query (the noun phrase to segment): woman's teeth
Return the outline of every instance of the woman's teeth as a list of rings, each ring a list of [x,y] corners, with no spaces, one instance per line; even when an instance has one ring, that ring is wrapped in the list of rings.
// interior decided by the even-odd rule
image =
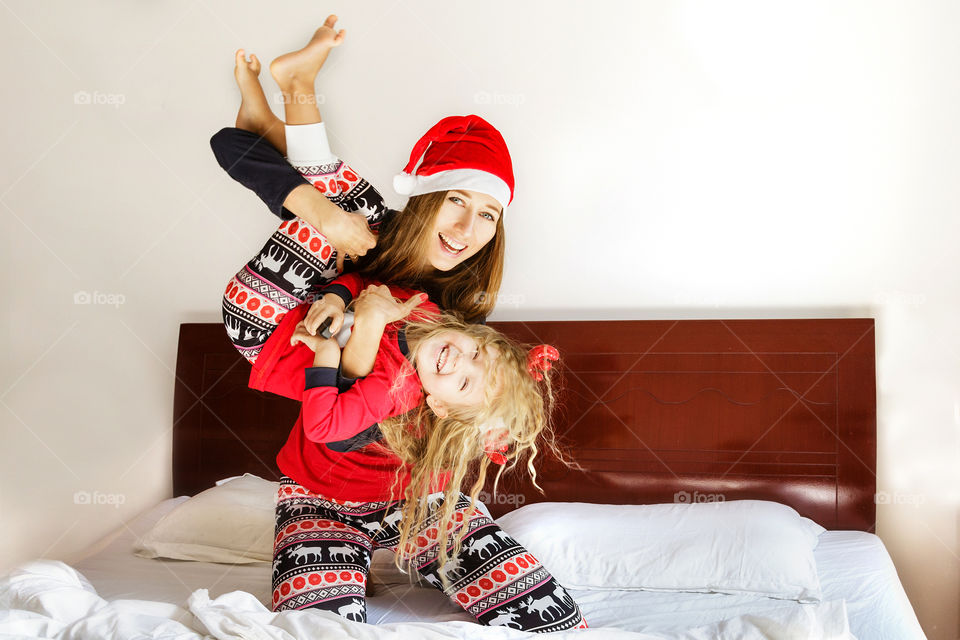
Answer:
[[[466,244],[462,244],[455,241],[449,238],[442,233],[438,233],[440,240],[444,247],[453,253],[457,254],[463,251],[467,246]]]

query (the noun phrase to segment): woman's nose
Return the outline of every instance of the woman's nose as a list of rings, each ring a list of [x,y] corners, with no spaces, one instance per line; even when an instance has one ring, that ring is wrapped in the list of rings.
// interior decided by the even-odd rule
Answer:
[[[457,230],[464,234],[468,235],[472,233],[474,218],[474,214],[466,208],[457,219],[455,223]]]

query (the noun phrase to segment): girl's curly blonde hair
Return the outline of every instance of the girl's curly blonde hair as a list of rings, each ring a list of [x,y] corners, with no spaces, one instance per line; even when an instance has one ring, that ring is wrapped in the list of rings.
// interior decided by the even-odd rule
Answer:
[[[463,525],[448,551],[455,508],[463,482],[474,471],[478,474],[469,491],[472,508],[476,508],[477,496],[485,484],[491,460],[485,454],[484,443],[490,440],[489,425],[495,425],[498,443],[507,444],[506,464],[498,467],[494,481],[494,493],[502,474],[521,464],[528,470],[534,486],[542,493],[533,462],[544,447],[564,463],[570,465],[557,445],[550,423],[555,397],[550,372],[543,372],[543,380],[535,380],[528,371],[528,349],[486,325],[467,324],[447,313],[434,320],[408,322],[405,336],[410,349],[408,359],[415,363],[419,346],[438,333],[452,330],[466,334],[475,339],[481,350],[491,349],[495,355],[486,359],[486,389],[484,403],[477,408],[452,410],[441,419],[424,402],[408,413],[380,422],[385,444],[409,467],[410,481],[405,491],[396,561],[398,567],[407,572],[419,548],[411,536],[421,530],[428,520],[436,519],[438,554],[438,567],[443,567],[449,558],[457,556],[469,527]],[[441,507],[434,510],[427,499],[445,473],[448,477]],[[445,591],[449,585],[444,571],[438,571]],[[395,484],[398,489],[403,467],[398,469]]]

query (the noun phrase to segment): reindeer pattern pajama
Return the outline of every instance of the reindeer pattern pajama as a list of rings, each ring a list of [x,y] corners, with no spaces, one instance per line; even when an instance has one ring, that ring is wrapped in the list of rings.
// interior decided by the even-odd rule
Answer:
[[[260,184],[278,174],[276,163],[281,161],[288,172],[294,170],[274,148],[254,135],[238,129],[224,129],[210,141],[220,163],[245,184],[255,184],[259,194],[263,192],[268,205],[283,221],[261,249],[227,284],[222,301],[223,320],[231,342],[248,361],[255,362],[263,345],[287,312],[312,299],[313,295],[337,276],[335,250],[315,228],[282,207],[282,191],[274,195]],[[318,163],[302,163],[295,165],[295,172],[325,195],[344,211],[363,213],[375,233],[386,216],[395,213],[386,207],[379,192],[342,161],[329,156]],[[278,182],[296,186],[281,170]]]
[[[366,621],[365,587],[374,548],[397,549],[402,502],[341,502],[320,496],[284,476],[279,488],[273,570],[272,603],[275,611],[316,606],[356,621]],[[479,510],[471,510],[469,497],[460,493],[454,518],[454,533],[467,528],[460,554],[439,567],[436,518],[430,518],[412,538],[416,547],[413,565],[425,581],[442,590],[439,572],[443,570],[450,584],[444,593],[483,624],[506,626],[538,633],[586,627],[579,609],[569,594],[532,555]],[[442,504],[442,495],[434,494],[430,505],[435,508]]]

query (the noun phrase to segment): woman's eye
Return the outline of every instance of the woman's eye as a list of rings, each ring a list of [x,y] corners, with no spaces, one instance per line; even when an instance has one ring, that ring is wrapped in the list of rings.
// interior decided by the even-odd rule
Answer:
[[[476,360],[479,356],[479,347],[475,352],[473,356],[473,360]]]
[[[482,212],[481,215],[482,216],[491,221],[495,221],[495,218],[491,213],[487,212]]]
[[[454,196],[453,196],[449,198],[449,200],[457,204],[462,205],[464,204],[464,202],[461,198]]]
[[[464,391],[467,385],[467,382],[465,378],[461,383],[459,391]]]

